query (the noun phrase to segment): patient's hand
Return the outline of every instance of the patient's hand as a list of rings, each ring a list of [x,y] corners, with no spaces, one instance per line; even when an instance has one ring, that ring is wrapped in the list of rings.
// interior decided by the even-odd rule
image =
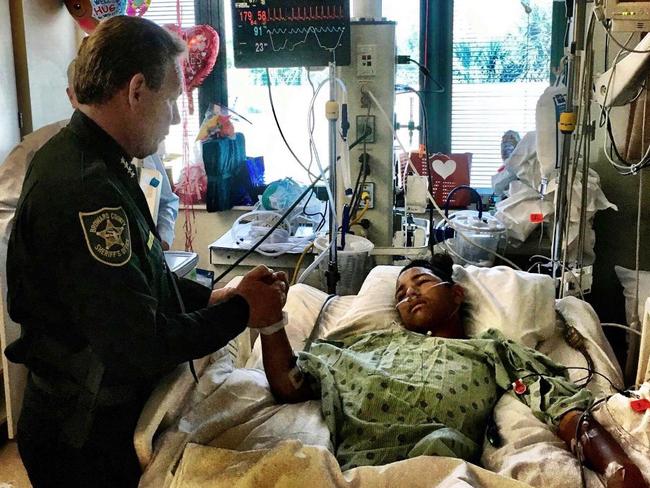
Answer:
[[[647,488],[647,485],[638,467],[633,464],[628,464],[625,466],[614,466],[611,473],[606,472],[606,478],[607,488]]]

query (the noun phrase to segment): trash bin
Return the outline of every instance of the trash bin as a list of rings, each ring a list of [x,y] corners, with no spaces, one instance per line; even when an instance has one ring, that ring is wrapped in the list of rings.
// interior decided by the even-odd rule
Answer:
[[[337,284],[337,294],[342,296],[345,295],[353,295],[358,293],[370,269],[370,253],[374,248],[374,244],[370,241],[362,237],[350,234],[346,234],[346,245],[344,250],[337,250],[338,270],[341,278]],[[326,258],[319,263],[318,268],[320,277],[321,289],[327,290],[326,272],[328,267],[328,259]],[[325,235],[315,239],[314,246],[319,252],[327,251],[329,243],[329,238]],[[340,243],[340,234],[338,242]]]

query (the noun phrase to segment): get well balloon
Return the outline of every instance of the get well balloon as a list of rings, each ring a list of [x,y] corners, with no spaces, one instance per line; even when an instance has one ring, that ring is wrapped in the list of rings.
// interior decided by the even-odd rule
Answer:
[[[124,15],[126,8],[126,0],[63,0],[69,12],[85,32],[90,34],[93,31],[100,21],[119,15]]]
[[[90,4],[90,0],[65,0],[64,2],[68,11],[79,25],[81,29],[90,34],[98,24],[100,22],[92,16],[92,9]]]

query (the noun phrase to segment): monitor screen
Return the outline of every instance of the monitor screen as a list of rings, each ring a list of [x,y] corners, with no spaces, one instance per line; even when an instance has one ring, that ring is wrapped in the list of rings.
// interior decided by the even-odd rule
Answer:
[[[234,0],[232,11],[234,60],[235,66],[243,68],[270,67],[326,66],[333,59],[337,65],[350,65],[350,21],[349,0]]]

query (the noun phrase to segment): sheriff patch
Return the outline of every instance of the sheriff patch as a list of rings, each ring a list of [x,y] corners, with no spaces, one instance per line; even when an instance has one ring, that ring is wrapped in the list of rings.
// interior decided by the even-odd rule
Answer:
[[[131,243],[127,216],[121,206],[116,208],[102,208],[94,212],[78,212],[85,239],[89,250],[93,258],[109,266],[121,266],[127,263],[131,256]]]

